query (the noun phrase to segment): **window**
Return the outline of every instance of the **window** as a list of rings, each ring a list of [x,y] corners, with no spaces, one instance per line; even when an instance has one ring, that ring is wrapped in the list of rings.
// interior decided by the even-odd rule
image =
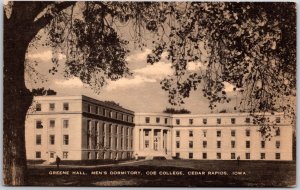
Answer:
[[[100,113],[100,109],[97,105],[96,110],[96,114],[99,115]]]
[[[112,132],[112,126],[113,128],[112,124],[109,124],[109,134],[113,133]]]
[[[235,159],[235,153],[231,153],[231,159]]]
[[[111,144],[112,138],[110,137],[109,136],[108,147],[111,148],[111,146],[112,142]]]
[[[91,153],[89,151],[87,154],[87,158],[90,159],[91,159]]]
[[[149,148],[149,140],[145,140],[145,148]]]
[[[275,159],[280,159],[280,153],[275,153]]]
[[[221,153],[217,152],[219,153],[216,153],[217,159],[221,159]]]
[[[189,159],[193,159],[193,153],[189,153]]]
[[[265,141],[261,141],[261,148],[265,148]]]
[[[55,128],[55,120],[50,120],[49,123],[49,127],[53,128],[54,126]]]
[[[261,153],[260,155],[260,159],[263,159],[261,160],[265,159],[265,153]]]
[[[145,136],[149,136],[149,131],[145,131]]]
[[[180,153],[176,153],[176,158],[180,158]]]
[[[56,144],[55,143],[55,135],[50,135],[49,138],[49,143],[52,145]]]
[[[189,141],[189,148],[193,148],[193,141]]]
[[[280,148],[280,141],[276,141],[276,148]]]
[[[231,124],[235,124],[236,123],[236,119],[235,118],[231,118]]]
[[[221,141],[217,141],[217,148],[221,148]]]
[[[145,123],[150,123],[150,117],[146,117],[145,119]]]
[[[236,131],[235,130],[231,130],[231,136],[234,137],[235,137],[236,133]]]
[[[176,124],[179,125],[180,125],[180,119],[176,119]]]
[[[193,119],[189,119],[189,124],[192,125],[193,123]]]
[[[217,118],[217,124],[221,124],[221,118]]]
[[[54,152],[50,152],[50,158],[54,158]]]
[[[41,111],[41,105],[42,104],[38,103],[36,105],[36,111]]]
[[[105,116],[106,115],[106,111],[104,107],[102,110],[102,115]]]
[[[203,141],[203,148],[207,148],[207,141]]]
[[[176,137],[180,137],[180,131],[176,131]]]
[[[41,120],[37,120],[36,123],[36,128],[39,129],[43,128],[42,121]]]
[[[69,103],[63,103],[63,109],[64,111],[68,111],[69,109]]]
[[[250,148],[250,141],[246,141],[246,148]]]
[[[248,129],[246,129],[245,133],[247,134],[245,135],[249,137],[250,135],[250,130]]]
[[[69,126],[69,120],[63,120],[63,128],[68,128]]]
[[[113,112],[111,111],[109,111],[109,117],[112,118],[113,116]],[[127,120],[128,122],[128,117]]]
[[[217,130],[217,137],[221,137],[221,130]]]
[[[245,153],[245,155],[246,159],[250,159],[250,153]]]
[[[168,118],[165,118],[165,124],[169,123],[168,122]]]
[[[178,141],[176,141],[176,148],[180,148],[180,142]]]
[[[41,135],[36,135],[36,145],[41,145]]]
[[[205,153],[202,153],[202,155],[203,159],[207,159],[207,153],[203,152]]]
[[[69,145],[69,135],[63,135],[63,144],[65,145]]]
[[[88,105],[88,112],[91,113],[92,111],[92,106],[90,105]]]
[[[205,119],[207,118],[203,119],[203,124],[207,124],[207,119]]]
[[[250,123],[250,118],[246,118],[245,121],[246,123]]]
[[[156,119],[156,123],[160,123],[160,118],[158,116]]]
[[[37,159],[41,158],[41,152],[39,151],[36,152],[36,157]]]
[[[91,121],[89,119],[87,122],[87,132],[90,133],[91,133],[92,128],[91,123]]]
[[[235,148],[236,146],[236,145],[235,141],[231,141],[231,148]]]
[[[63,158],[66,159],[68,158],[68,152],[63,152]]]
[[[280,117],[276,117],[276,123],[280,123],[281,122],[281,118]]]
[[[277,129],[276,130],[276,136],[280,136],[280,128],[279,128]]]
[[[49,111],[54,111],[55,109],[55,104],[54,103],[50,103],[49,106]]]
[[[205,130],[203,130],[203,137],[206,137],[207,135],[207,131]]]
[[[189,137],[193,137],[193,131],[189,131]]]

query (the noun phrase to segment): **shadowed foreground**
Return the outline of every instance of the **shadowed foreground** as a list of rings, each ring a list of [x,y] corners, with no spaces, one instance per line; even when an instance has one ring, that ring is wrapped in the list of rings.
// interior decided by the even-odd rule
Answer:
[[[88,168],[76,166],[63,166],[58,170],[52,166],[29,166],[27,182],[27,186],[177,186],[181,187],[186,186],[213,187],[265,187],[291,187],[296,185],[296,163],[292,162],[254,161],[240,161],[239,166],[236,161],[210,161],[188,160],[152,160],[150,161],[143,161],[119,165],[100,166],[88,167]]]

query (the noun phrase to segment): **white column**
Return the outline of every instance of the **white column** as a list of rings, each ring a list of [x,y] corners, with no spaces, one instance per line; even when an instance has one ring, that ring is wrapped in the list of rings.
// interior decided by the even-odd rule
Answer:
[[[171,145],[172,141],[171,136],[172,138],[171,132],[169,129],[167,132],[167,140],[168,144],[167,145],[167,149],[168,153],[172,154],[171,153],[172,147]]]
[[[164,152],[163,147],[163,129],[161,129],[160,140],[160,150],[163,150]]]
[[[153,150],[154,148],[154,131],[152,128],[150,131],[150,135],[149,133],[150,137],[150,143],[149,141],[150,145],[150,149]]]
[[[139,129],[139,149],[142,150],[142,129]]]

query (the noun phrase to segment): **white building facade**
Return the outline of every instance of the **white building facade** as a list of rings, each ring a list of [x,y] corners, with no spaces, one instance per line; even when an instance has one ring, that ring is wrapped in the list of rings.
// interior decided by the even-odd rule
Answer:
[[[131,111],[110,103],[100,101],[84,96],[39,96],[34,98],[33,106],[28,112],[25,126],[26,152],[28,160],[45,160],[53,163],[57,155],[63,160],[77,160],[100,159],[130,159],[133,155],[133,129],[134,125],[133,121],[134,113]]]
[[[292,148],[293,130],[291,125],[286,121],[283,113],[270,114],[267,116],[275,125],[269,133],[273,135],[270,139],[265,139],[258,130],[260,129],[260,126],[253,124],[253,119],[246,113],[231,113],[209,114],[194,115],[190,114],[168,114],[146,113],[137,113],[135,117],[134,140],[135,138],[134,148],[135,152],[138,156],[152,158],[156,156],[163,156],[170,160],[173,157],[185,159],[231,160],[235,159],[248,160],[292,160]]]

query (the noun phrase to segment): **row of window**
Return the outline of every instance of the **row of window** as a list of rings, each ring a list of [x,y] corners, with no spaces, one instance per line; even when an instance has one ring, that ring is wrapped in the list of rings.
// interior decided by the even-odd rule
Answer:
[[[96,121],[94,123],[94,129],[92,126],[92,122],[93,121],[89,120],[87,122],[87,128],[88,134],[96,133],[94,134],[98,135],[100,130],[102,135],[106,135],[105,134],[107,130],[105,129],[108,128],[108,133],[111,134],[120,134],[122,137],[124,133],[125,137],[133,134],[133,128],[125,127],[117,125],[102,123],[102,126],[100,126],[100,122]]]
[[[130,116],[130,115],[115,111],[107,110],[109,109],[98,107],[100,106],[95,106],[95,107],[89,104],[88,105],[88,113],[94,113],[98,115],[101,115],[107,117],[124,121],[129,122],[133,122],[133,116]]]
[[[246,129],[245,132],[245,136],[249,137],[251,135],[251,131],[250,129]],[[223,136],[222,135],[222,130],[217,130],[216,132],[216,136],[219,137]],[[236,135],[236,130],[232,130],[230,131],[231,137],[235,137]],[[193,137],[194,135],[194,134],[193,130],[189,130],[189,137]],[[202,130],[203,137],[207,137],[207,130]],[[276,129],[276,136],[280,136],[280,129],[278,129],[280,128]],[[180,132],[178,129],[176,132],[176,137],[180,137]]]
[[[202,141],[202,146],[203,148],[207,148],[208,144],[208,142],[206,141]],[[245,141],[245,148],[250,148],[251,142],[249,141]],[[260,147],[263,148],[265,148],[266,144],[266,141],[261,141]],[[216,148],[222,148],[221,146],[222,142],[221,141],[217,141]],[[236,148],[236,141],[231,141],[231,148]],[[276,141],[275,143],[275,147],[279,149],[280,147],[280,141]],[[194,146],[194,145],[193,141],[189,141],[189,148],[193,148]],[[176,141],[176,148],[180,148],[180,141]]]
[[[36,129],[42,129],[44,127],[42,121],[40,120],[36,120]],[[50,119],[49,122],[48,126],[51,128],[54,128],[56,125],[56,120],[54,119]],[[63,126],[63,128],[69,128],[69,119],[64,119],[62,120]]]
[[[222,120],[221,118],[217,118],[217,120],[216,118],[217,124],[222,124]],[[145,123],[150,123],[150,117],[145,117]],[[236,118],[231,118],[231,124],[236,124]],[[245,123],[250,123],[251,121],[251,119],[249,118],[245,118]],[[206,118],[203,118],[202,120],[203,124],[207,124],[208,123]],[[276,123],[280,123],[281,121],[280,117],[276,117]],[[158,125],[161,121],[160,122],[160,117],[156,117],[156,122]],[[189,119],[189,124],[192,125],[193,125],[194,121],[194,119]],[[175,120],[177,125],[180,125],[180,121],[182,120],[179,119],[177,119]],[[168,118],[165,118],[164,123],[167,124],[168,122]]]
[[[48,111],[55,111],[55,103],[49,103],[48,106]],[[64,104],[63,102],[63,111],[68,111],[69,109],[69,103],[65,102]],[[38,104],[37,102],[35,110],[38,111],[42,111],[42,106],[39,102]]]
[[[134,148],[133,147],[133,139],[125,138],[120,138],[114,137],[116,138],[108,137],[108,141],[106,141],[106,137],[105,136],[101,137],[101,142],[100,139],[98,136],[94,136],[94,139],[92,135],[88,134],[87,137],[87,148],[90,149],[116,149],[114,150],[120,149],[125,150]],[[94,140],[94,144],[93,142]]]
[[[231,159],[240,159],[240,157],[235,155],[237,154],[235,153],[231,153]],[[264,160],[265,158],[266,160],[266,153],[260,153],[260,159]],[[216,159],[222,159],[222,154],[219,152],[217,152],[216,155]],[[204,152],[202,154],[202,159],[207,159],[208,157],[208,153]],[[249,153],[245,153],[245,159],[251,159],[251,154]],[[279,153],[275,153],[275,159],[277,159],[277,160],[281,158],[281,154]],[[194,157],[194,153],[189,153],[189,159],[193,159]],[[180,153],[176,153],[176,157],[179,158],[180,158]]]
[[[41,151],[36,151],[35,154],[36,152],[35,156],[37,159],[41,159]],[[63,153],[63,159],[67,159],[69,155],[69,152],[65,151]],[[54,158],[54,154],[55,156],[54,152],[50,152],[50,158]]]
[[[114,154],[113,152],[95,152],[95,159],[104,159],[108,157],[108,159],[120,159],[125,158],[125,156],[128,158],[132,157],[130,152],[118,152]],[[92,159],[92,154],[91,152],[87,152],[87,159]]]
[[[38,134],[37,136],[36,134],[36,145],[42,145],[42,135]],[[49,135],[49,144],[51,145],[55,145],[55,135],[51,134],[53,135]],[[69,135],[63,135],[63,145],[69,145]]]

